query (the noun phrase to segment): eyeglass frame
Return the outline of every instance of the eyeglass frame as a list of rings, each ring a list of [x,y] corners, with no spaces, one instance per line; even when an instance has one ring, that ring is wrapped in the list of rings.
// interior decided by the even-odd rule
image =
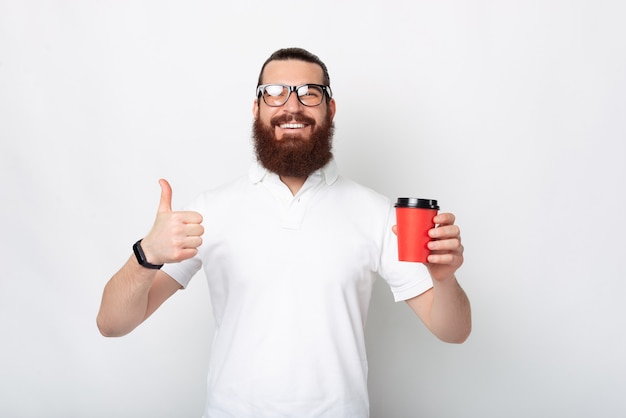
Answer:
[[[298,100],[303,106],[310,107],[316,107],[322,104],[324,97],[323,97],[319,104],[313,105],[308,105],[304,103],[301,99],[300,95],[297,94],[297,90],[302,87],[308,86],[312,86],[321,88],[323,96],[327,97],[326,98],[327,102],[332,98],[332,91],[329,85],[325,85],[313,83],[308,83],[300,85],[294,86],[278,83],[270,83],[268,84],[264,84],[257,86],[257,99],[263,98],[263,102],[267,105],[271,107],[280,107],[285,105],[288,101],[290,97],[292,92],[296,91],[296,96]],[[284,102],[280,105],[276,105],[268,104],[263,93],[268,86],[280,86],[288,88],[288,93],[286,98]]]

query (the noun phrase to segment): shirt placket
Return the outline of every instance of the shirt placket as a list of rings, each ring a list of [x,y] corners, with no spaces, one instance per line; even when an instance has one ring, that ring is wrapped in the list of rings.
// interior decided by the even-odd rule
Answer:
[[[279,180],[272,182],[268,186],[275,198],[279,201],[281,209],[281,227],[287,229],[295,230],[300,229],[302,224],[308,203],[314,192],[321,184],[321,177],[317,175],[312,175],[307,179],[298,193],[294,197],[291,193],[288,187]]]

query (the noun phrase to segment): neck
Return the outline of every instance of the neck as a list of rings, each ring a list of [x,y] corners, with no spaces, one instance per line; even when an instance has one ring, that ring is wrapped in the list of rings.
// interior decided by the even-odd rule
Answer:
[[[280,176],[281,181],[289,188],[291,192],[294,197],[296,195],[303,185],[307,178],[308,177],[296,177],[284,176]]]

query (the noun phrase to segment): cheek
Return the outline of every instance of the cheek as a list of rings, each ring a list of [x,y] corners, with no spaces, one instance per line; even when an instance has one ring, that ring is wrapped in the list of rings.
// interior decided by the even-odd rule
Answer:
[[[263,108],[263,107],[257,112],[256,117],[258,119],[266,125],[270,126],[270,121],[274,116],[276,112],[271,110],[272,109]]]
[[[319,125],[323,125],[328,124],[332,121],[332,117],[330,113],[328,112],[321,112],[315,116],[316,122]]]

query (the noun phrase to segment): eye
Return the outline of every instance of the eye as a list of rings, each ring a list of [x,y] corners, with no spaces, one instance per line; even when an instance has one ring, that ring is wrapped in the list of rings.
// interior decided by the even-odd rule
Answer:
[[[283,95],[284,94],[285,88],[281,85],[267,85],[264,90],[266,94],[274,97]]]
[[[319,97],[323,94],[322,90],[318,86],[308,85],[303,85],[305,86],[301,86],[298,90],[297,93],[299,97],[310,97],[315,98]]]

